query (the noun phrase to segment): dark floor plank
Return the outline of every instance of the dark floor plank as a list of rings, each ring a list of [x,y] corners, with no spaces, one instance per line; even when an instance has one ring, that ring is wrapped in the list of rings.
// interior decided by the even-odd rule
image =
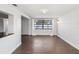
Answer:
[[[13,54],[78,54],[79,52],[78,50],[71,46],[60,38],[56,36],[22,36],[22,45],[13,52]]]

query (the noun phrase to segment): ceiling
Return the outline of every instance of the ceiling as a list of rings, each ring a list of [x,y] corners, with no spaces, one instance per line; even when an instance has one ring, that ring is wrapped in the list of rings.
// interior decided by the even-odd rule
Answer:
[[[18,8],[23,12],[28,15],[34,18],[44,17],[48,18],[60,16],[66,15],[65,14],[70,12],[71,11],[79,7],[79,4],[18,4]],[[43,9],[46,9],[47,11],[44,15],[41,10]]]

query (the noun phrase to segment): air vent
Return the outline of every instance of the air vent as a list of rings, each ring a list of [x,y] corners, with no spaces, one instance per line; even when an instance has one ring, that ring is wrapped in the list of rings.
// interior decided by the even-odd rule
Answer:
[[[17,7],[17,4],[11,4],[16,7]]]

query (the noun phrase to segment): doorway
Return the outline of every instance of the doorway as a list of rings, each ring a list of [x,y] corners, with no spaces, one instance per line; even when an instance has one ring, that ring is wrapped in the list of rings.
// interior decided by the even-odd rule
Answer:
[[[25,37],[29,35],[29,19],[23,16],[21,16],[21,35],[22,37],[25,36]],[[22,38],[22,42],[24,39]]]
[[[13,23],[14,25],[13,20],[13,15],[11,15],[7,13],[0,11],[0,38],[13,34]]]

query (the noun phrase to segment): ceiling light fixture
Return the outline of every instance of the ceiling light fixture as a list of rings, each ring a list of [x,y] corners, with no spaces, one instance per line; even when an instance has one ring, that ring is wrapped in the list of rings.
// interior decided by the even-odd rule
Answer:
[[[44,14],[46,14],[48,10],[49,9],[41,9],[41,12]]]
[[[16,7],[17,7],[17,4],[11,4]]]

